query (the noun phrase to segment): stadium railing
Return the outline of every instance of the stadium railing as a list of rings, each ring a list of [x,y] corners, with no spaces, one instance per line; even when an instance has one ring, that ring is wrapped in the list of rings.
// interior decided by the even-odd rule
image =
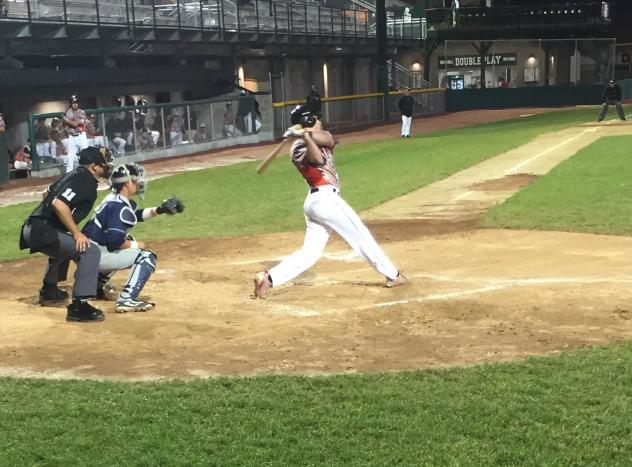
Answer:
[[[350,5],[348,9],[323,6],[318,2],[299,3],[282,1],[256,0],[245,3],[240,0],[141,0],[4,0],[8,8],[6,17],[0,19],[71,24],[117,25],[130,27],[169,28],[204,31],[243,32],[253,32],[275,34],[339,37],[375,37],[375,17],[370,11]],[[388,37],[404,39],[419,39],[425,31],[425,23],[418,19],[405,18],[391,13],[387,30]]]

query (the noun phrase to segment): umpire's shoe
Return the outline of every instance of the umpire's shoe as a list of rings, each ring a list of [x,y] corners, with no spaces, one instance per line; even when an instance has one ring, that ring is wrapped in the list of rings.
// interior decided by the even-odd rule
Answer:
[[[39,304],[45,306],[53,306],[67,301],[69,297],[68,293],[60,288],[55,284],[46,284],[39,290]]]
[[[89,304],[88,302],[75,299],[72,303],[67,306],[67,315],[66,320],[76,322],[99,322],[104,320],[105,318],[104,314],[98,309]]]
[[[132,299],[131,297],[127,299],[119,299],[116,304],[115,311],[120,313],[124,313],[129,311],[134,312],[144,312],[152,309],[155,305],[152,303],[141,300]]]

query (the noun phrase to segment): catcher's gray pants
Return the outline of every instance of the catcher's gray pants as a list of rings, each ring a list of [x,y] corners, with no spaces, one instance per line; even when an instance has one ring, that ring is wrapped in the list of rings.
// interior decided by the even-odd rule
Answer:
[[[599,116],[598,120],[599,122],[603,121],[608,111],[610,105],[616,105],[617,110],[620,120],[626,120],[623,107],[620,101],[618,101],[611,99],[606,99],[603,105],[602,110]]]
[[[116,271],[124,269],[131,269],[128,278],[127,283],[120,295],[120,298],[136,298],[156,268],[156,257],[154,253],[147,250],[143,250],[138,248],[128,248],[111,252],[104,246],[98,246],[101,252],[101,259],[99,265],[99,272],[111,275]]]
[[[56,284],[61,281],[66,280],[66,275],[68,264],[70,260],[74,261],[77,265],[74,277],[75,281],[73,287],[73,297],[96,297],[97,282],[101,252],[96,244],[91,243],[85,252],[81,253],[76,250],[75,245],[75,241],[69,233],[58,231],[59,244],[55,247],[47,248],[41,252],[50,257],[44,278],[44,283]],[[25,242],[29,243],[31,236],[31,227],[25,224],[23,231]]]

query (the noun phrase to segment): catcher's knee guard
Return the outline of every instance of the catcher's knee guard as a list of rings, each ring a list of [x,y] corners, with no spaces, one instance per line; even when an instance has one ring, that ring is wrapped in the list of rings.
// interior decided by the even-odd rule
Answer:
[[[157,263],[157,255],[151,251],[147,250],[141,250],[135,260],[129,275],[127,284],[126,285],[121,293],[121,298],[129,298],[136,299],[154,271],[155,271]]]

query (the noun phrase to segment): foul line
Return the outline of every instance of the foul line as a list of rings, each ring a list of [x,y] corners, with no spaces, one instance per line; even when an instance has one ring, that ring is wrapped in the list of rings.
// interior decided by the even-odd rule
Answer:
[[[598,128],[591,128],[585,130],[579,134],[572,137],[550,148],[545,150],[529,159],[518,164],[507,171],[506,175],[515,175],[519,169],[533,161],[551,152],[556,150],[565,145],[581,137],[590,132],[596,132]]]

